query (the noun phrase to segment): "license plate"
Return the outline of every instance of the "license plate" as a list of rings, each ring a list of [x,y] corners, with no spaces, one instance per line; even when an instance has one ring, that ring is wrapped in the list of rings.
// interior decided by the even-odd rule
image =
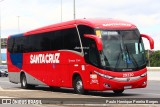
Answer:
[[[133,87],[130,85],[126,86],[124,86],[124,89],[129,89]]]

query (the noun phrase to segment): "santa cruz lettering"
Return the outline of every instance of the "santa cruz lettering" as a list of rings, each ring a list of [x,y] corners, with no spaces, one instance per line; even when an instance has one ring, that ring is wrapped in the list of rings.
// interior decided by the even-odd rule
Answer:
[[[59,63],[60,61],[59,62],[60,53],[57,53],[53,54],[37,54],[35,55],[31,54],[30,57],[30,63],[32,64],[45,63]]]

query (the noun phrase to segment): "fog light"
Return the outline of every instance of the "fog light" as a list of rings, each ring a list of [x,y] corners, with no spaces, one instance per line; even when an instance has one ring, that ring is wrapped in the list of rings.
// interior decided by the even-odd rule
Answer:
[[[146,80],[144,83],[143,81],[143,85],[146,85],[147,84]]]
[[[108,84],[104,83],[104,87],[109,88],[110,88],[112,87]]]

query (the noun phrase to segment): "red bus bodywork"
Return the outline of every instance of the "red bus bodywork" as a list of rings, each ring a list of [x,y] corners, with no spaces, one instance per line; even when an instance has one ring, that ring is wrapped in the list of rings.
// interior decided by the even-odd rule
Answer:
[[[13,57],[9,51],[7,51],[7,57],[9,76],[11,82],[18,83],[20,82],[21,74],[22,72],[26,74],[27,79],[27,83],[30,84],[36,85],[43,84],[49,86],[51,86],[73,88],[73,79],[75,75],[79,75],[81,77],[83,84],[85,90],[120,90],[136,88],[142,88],[146,87],[147,83],[147,75],[142,76],[147,72],[147,68],[144,68],[140,70],[132,72],[128,71],[129,72],[115,72],[98,68],[90,64],[86,63],[84,56],[70,51],[68,50],[59,50],[55,51],[34,52],[26,53],[18,53],[16,54],[16,58],[20,56],[21,61],[17,63],[15,58],[15,54]],[[74,28],[75,26],[82,25],[88,26],[95,29],[120,30],[118,29],[123,30],[135,29],[136,27],[135,25],[123,21],[108,19],[83,19],[79,20],[75,20],[52,25],[41,28],[27,32],[21,35],[25,36],[59,30],[71,28]],[[102,47],[100,45],[99,49],[100,51]],[[38,61],[30,61],[34,59]],[[50,61],[52,60],[53,62]]]

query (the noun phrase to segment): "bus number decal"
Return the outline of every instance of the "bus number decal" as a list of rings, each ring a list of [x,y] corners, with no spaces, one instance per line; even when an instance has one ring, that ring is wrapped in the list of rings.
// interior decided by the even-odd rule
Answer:
[[[133,77],[134,75],[134,73],[124,73],[123,76],[124,78],[129,77]]]
[[[35,55],[31,54],[30,57],[30,62],[31,64],[44,63],[59,63],[60,61],[59,62],[60,53],[57,53],[53,54],[37,54]]]

